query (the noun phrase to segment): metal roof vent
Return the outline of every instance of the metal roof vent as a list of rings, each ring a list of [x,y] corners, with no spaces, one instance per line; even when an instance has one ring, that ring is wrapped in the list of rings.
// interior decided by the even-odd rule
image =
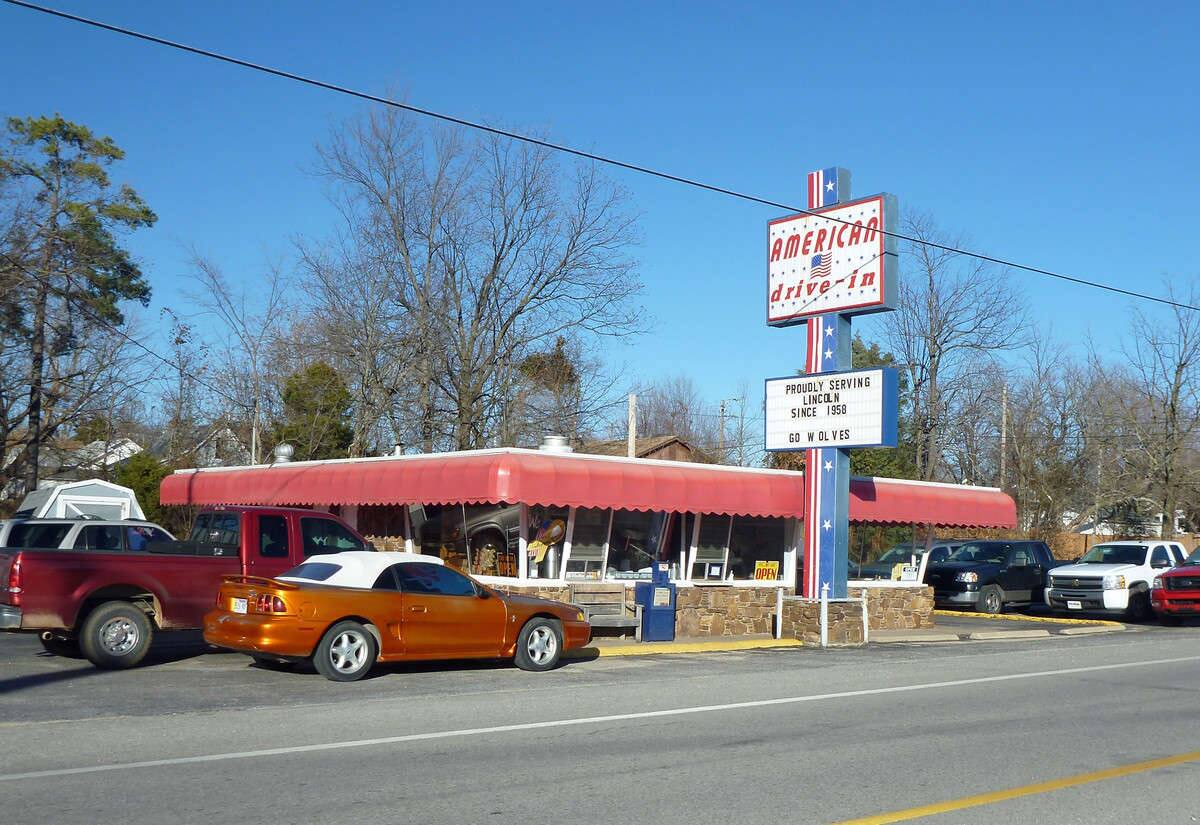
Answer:
[[[543,441],[539,448],[540,451],[555,453],[572,453],[574,449],[570,446],[566,437],[555,435],[545,435]]]
[[[281,443],[274,448],[274,463],[278,464],[290,462],[294,453],[294,449],[292,445],[285,443]]]

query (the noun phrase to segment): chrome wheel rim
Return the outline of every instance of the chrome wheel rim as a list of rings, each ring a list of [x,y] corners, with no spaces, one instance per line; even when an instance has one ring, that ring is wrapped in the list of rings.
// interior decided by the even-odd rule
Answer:
[[[528,638],[526,648],[528,656],[535,664],[542,665],[552,661],[557,651],[558,644],[556,636],[550,628],[543,625],[533,629]]]
[[[126,655],[135,648],[140,638],[140,633],[137,626],[126,617],[116,617],[104,623],[100,629],[100,642],[106,653],[116,656]]]
[[[366,666],[369,648],[367,641],[363,633],[353,630],[346,630],[337,635],[330,647],[330,661],[334,669],[341,673],[347,674],[356,672]]]
[[[986,612],[995,613],[999,611],[999,598],[997,594],[993,593],[988,593],[985,598],[985,606]]]

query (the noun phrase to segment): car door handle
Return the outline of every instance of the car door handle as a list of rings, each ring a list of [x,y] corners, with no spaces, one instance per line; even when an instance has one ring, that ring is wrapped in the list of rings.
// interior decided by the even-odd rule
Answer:
[[[426,606],[412,606],[409,611],[416,613],[428,613]]]

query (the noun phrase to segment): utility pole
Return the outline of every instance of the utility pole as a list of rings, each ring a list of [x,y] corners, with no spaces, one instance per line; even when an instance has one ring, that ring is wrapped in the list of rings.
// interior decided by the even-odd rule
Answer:
[[[725,423],[726,399],[720,400],[719,417],[719,458],[718,460],[720,464],[725,464]]]
[[[627,456],[630,458],[636,458],[637,415],[636,402],[636,394],[630,393],[628,400],[627,441]]]
[[[1002,491],[1005,486],[1007,458],[1007,418],[1008,416],[1007,387],[1005,383],[1002,387],[1000,450],[1000,483],[999,485]]]

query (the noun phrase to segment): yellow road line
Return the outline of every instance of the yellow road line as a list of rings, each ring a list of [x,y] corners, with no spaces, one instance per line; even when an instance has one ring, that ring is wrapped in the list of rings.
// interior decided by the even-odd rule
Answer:
[[[883,825],[947,813],[968,808],[992,804],[1018,798],[1060,790],[1080,785],[1127,776],[1186,763],[1200,761],[1200,750],[1186,753],[1053,780],[906,809],[838,822],[833,825]]]
[[[937,615],[964,617],[991,620],[1001,620],[1048,623],[1057,624],[1094,625],[1123,626],[1121,622],[1107,620],[1089,619],[1077,619],[1052,617],[1030,616],[1018,614],[996,614],[992,615],[975,612],[935,609],[932,614]]]
[[[583,658],[595,655],[603,657],[720,652],[765,648],[798,647],[803,646],[803,641],[794,639],[744,639],[724,641],[665,643],[640,643],[635,645],[599,646],[585,648],[567,653],[568,658]]]

